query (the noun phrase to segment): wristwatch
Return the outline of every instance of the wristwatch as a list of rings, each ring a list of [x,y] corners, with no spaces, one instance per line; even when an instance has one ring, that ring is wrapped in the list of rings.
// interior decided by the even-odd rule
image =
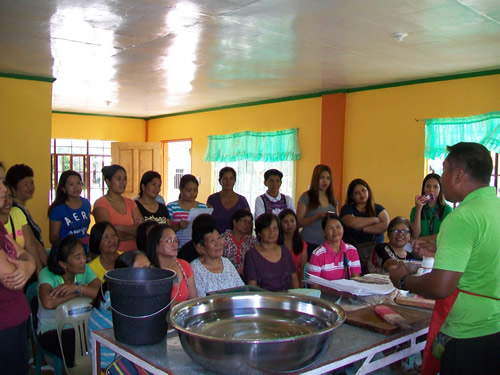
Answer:
[[[405,280],[408,275],[406,275],[408,274],[404,275],[399,279],[398,283],[397,288],[401,290],[407,290],[407,288],[405,286]]]

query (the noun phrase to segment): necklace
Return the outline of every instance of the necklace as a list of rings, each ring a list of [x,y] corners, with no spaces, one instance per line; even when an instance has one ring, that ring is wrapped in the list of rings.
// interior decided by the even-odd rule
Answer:
[[[430,210],[428,206],[427,205],[424,209],[423,215],[424,217],[427,221],[429,228],[430,233],[428,234],[434,234],[433,227],[434,229],[434,220],[438,214],[439,208],[436,204],[436,206],[432,215],[432,217],[430,216],[429,211]]]

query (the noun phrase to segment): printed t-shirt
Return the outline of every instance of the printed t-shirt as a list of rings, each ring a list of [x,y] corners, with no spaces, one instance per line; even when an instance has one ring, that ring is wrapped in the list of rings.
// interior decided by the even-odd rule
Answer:
[[[88,228],[90,224],[91,203],[85,198],[81,198],[83,204],[77,209],[73,209],[65,203],[55,206],[50,213],[49,219],[52,221],[60,222],[61,224],[59,232],[59,238],[61,239],[69,235],[73,235],[80,239],[84,245],[86,251],[88,248]]]
[[[25,245],[25,239],[22,230],[23,225],[28,225],[25,214],[17,207],[12,207],[10,213],[9,218],[7,222],[4,226],[7,232],[11,238],[14,238],[13,232],[15,235],[15,241],[20,245],[23,249]]]
[[[151,212],[144,207],[140,201],[136,200],[137,208],[138,206],[139,210],[144,218],[145,221],[155,221],[159,223],[160,224],[166,224],[168,219],[170,218],[168,210],[165,204],[159,203],[158,204],[158,208],[155,212]]]
[[[206,269],[204,265],[201,262],[199,258],[194,260],[191,264],[193,271],[198,297],[202,297],[207,295],[207,293],[225,289],[243,286],[244,284],[236,269],[228,258],[222,257],[223,267],[223,272],[219,273],[213,273]]]

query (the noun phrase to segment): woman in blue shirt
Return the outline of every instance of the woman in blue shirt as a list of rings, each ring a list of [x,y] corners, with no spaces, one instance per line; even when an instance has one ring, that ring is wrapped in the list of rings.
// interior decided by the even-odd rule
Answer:
[[[71,170],[67,170],[61,174],[57,187],[55,200],[53,201],[48,210],[48,214],[50,221],[49,234],[51,244],[55,243],[56,241],[69,235],[73,235],[77,237],[84,246],[85,251],[87,254],[89,237],[87,233],[90,222],[90,218],[91,204],[87,199],[80,196],[82,192],[82,178],[78,172]]]

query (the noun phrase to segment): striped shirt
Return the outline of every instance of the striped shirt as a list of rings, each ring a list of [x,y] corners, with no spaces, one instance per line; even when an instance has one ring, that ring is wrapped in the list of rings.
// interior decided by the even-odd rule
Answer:
[[[346,244],[341,240],[340,247],[340,252],[335,253],[326,240],[323,245],[319,247],[312,253],[307,270],[308,275],[313,275],[328,280],[333,280],[344,279],[346,275],[343,258],[344,258],[344,252],[347,255],[349,271],[351,275],[355,273],[361,274],[361,267],[357,250],[353,245]]]
[[[180,206],[179,201],[176,201],[168,203],[167,207],[169,215],[172,221],[172,225],[176,225],[183,220],[188,220],[189,210],[185,210]],[[189,232],[186,236],[185,230],[181,229],[176,232],[177,238],[179,242],[178,246],[181,247],[187,242],[191,240],[191,235]],[[199,202],[197,202],[197,208],[208,208],[207,205]]]

